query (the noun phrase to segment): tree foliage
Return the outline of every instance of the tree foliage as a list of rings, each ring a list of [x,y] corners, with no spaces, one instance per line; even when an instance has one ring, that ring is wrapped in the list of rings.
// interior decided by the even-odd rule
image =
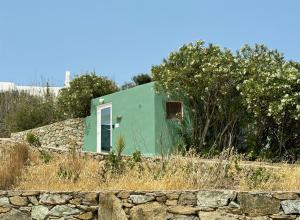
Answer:
[[[152,67],[152,72],[154,80],[158,81],[157,88],[162,91],[176,98],[182,99],[188,107],[190,117],[192,118],[193,133],[192,134],[192,145],[199,150],[205,147],[214,147],[217,145],[220,147],[230,146],[235,141],[232,134],[235,130],[236,124],[239,119],[239,115],[236,111],[236,107],[239,102],[239,98],[235,86],[239,79],[236,73],[237,64],[232,53],[228,50],[224,50],[217,46],[211,44],[206,47],[203,41],[199,41],[194,44],[185,45],[176,52],[171,53],[169,57],[163,61],[161,65]]]
[[[268,151],[270,157],[286,155],[290,157],[294,155],[296,149],[300,144],[300,126],[299,122],[300,116],[300,73],[295,63],[288,62],[284,59],[283,55],[276,50],[271,50],[263,45],[256,45],[252,48],[246,45],[237,53],[237,58],[239,63],[240,73],[243,80],[237,87],[240,92],[244,105],[251,116],[251,123],[248,130],[255,138],[255,147],[263,151]]]
[[[252,48],[247,45],[233,55],[229,50],[210,44],[206,47],[203,41],[197,41],[196,43],[184,45],[177,51],[170,54],[168,58],[164,60],[162,64],[152,68],[152,75],[157,82],[156,87],[159,91],[166,93],[175,99],[183,99],[192,126],[191,145],[199,151],[212,150],[221,150],[225,148],[234,146],[241,151],[253,151],[256,156],[268,153],[269,157],[289,155],[299,148],[300,88],[300,80],[299,63],[286,61],[281,53],[275,50],[270,50],[262,45],[256,45]]]
[[[9,132],[16,132],[30,129],[53,123],[61,119],[60,115],[56,108],[54,97],[49,91],[42,96],[33,96],[27,93],[23,92],[12,91],[10,92],[6,92],[1,95],[3,103],[6,109],[2,109],[4,114],[3,119],[6,128]],[[9,96],[11,99],[7,99]]]
[[[139,74],[135,76],[132,79],[135,84],[136,85],[140,85],[148,83],[152,81],[152,79],[150,75],[146,74]]]
[[[98,76],[94,72],[88,73],[77,77],[71,81],[69,88],[65,88],[60,91],[58,98],[58,106],[60,110],[65,116],[69,118],[84,117],[90,115],[90,107],[91,99],[112,93],[118,91],[118,88],[114,82],[105,77]]]

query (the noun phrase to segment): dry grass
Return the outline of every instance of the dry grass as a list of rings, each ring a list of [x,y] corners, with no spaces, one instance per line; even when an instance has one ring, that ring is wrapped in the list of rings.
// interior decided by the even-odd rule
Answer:
[[[14,186],[13,185],[17,178],[21,175],[22,169],[28,158],[28,148],[26,145],[22,144],[15,144],[7,142],[5,143],[1,143],[0,150],[0,159],[1,163],[0,170],[0,189],[7,189]]]
[[[104,161],[99,161],[88,158],[80,158],[73,154],[63,156],[56,154],[52,155],[52,160],[47,163],[43,162],[38,152],[31,153],[31,163],[24,171],[16,186],[17,189],[71,191],[83,190],[90,191],[107,189],[150,190],[203,189],[225,189],[248,190],[264,190],[268,191],[277,190],[300,190],[300,166],[296,165],[293,166],[285,164],[278,166],[267,165],[259,163],[245,163],[240,159],[238,155],[222,156],[213,162],[208,163],[195,155],[191,154],[185,157],[178,155],[174,155],[168,158],[161,160],[145,160],[135,163],[128,159],[122,162],[122,168],[118,170],[112,170],[107,168]]]

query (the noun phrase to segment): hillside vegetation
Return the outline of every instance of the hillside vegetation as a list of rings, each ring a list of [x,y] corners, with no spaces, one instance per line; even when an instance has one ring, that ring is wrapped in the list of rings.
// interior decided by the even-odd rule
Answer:
[[[191,152],[184,156],[179,154],[173,155],[169,157],[155,158],[142,158],[138,152],[131,157],[118,157],[117,155],[112,159],[111,155],[104,160],[100,161],[89,157],[81,157],[74,151],[70,151],[68,154],[62,155],[54,153],[49,154],[45,151],[30,150],[28,159],[26,162],[27,148],[23,145],[17,145],[9,151],[5,151],[6,156],[0,170],[0,189],[45,190],[57,190],[62,191],[83,190],[90,191],[108,189],[149,190],[205,189],[214,189],[261,190],[271,191],[276,190],[300,190],[300,165],[276,164],[269,164],[261,162],[245,162],[241,156],[229,151],[224,152],[219,156],[211,160],[204,159]]]

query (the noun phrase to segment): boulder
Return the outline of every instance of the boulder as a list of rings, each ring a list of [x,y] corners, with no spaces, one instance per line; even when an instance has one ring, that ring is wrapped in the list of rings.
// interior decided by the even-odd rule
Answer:
[[[189,205],[196,206],[197,204],[197,199],[196,194],[195,194],[191,192],[184,192],[179,196],[178,203],[180,205]]]
[[[56,206],[51,209],[49,214],[54,216],[61,217],[72,215],[75,215],[80,214],[81,211],[79,209],[70,207],[66,205],[58,205]]]
[[[78,219],[84,220],[88,220],[93,219],[93,213],[91,212],[85,212],[87,213],[83,213],[77,216]]]
[[[217,207],[224,206],[228,205],[230,201],[234,200],[236,196],[236,193],[233,191],[226,190],[228,191],[199,191],[197,194],[197,204],[198,206],[209,207]]]
[[[0,219],[3,220],[31,220],[31,217],[27,214],[20,211],[16,209],[12,209],[11,211],[4,213],[0,214]]]
[[[169,206],[167,209],[168,212],[170,213],[184,215],[190,215],[197,214],[198,211],[200,211],[199,208],[192,207],[188,206]]]
[[[241,211],[246,214],[247,214],[252,217],[276,214],[279,212],[280,206],[280,200],[273,198],[268,194],[260,193],[246,193],[248,192],[242,193],[242,192],[238,194],[238,202],[240,205]]]
[[[199,220],[199,217],[198,216],[190,215],[178,215],[176,214],[172,216],[172,220]]]
[[[113,220],[127,220],[126,214],[122,208],[122,204],[120,200],[112,193],[103,193],[105,194],[100,194],[99,199],[98,219],[99,220],[106,220],[108,219]]]
[[[149,203],[138,205],[132,208],[130,212],[131,214],[131,220],[164,220],[167,218],[167,214],[166,207],[163,205],[157,202],[152,202],[150,203]]]
[[[131,203],[137,204],[141,204],[149,202],[155,200],[155,197],[152,195],[130,195],[129,200],[133,202]]]
[[[281,201],[281,205],[285,214],[299,214],[300,212],[300,200],[283,200],[285,201]]]
[[[45,193],[40,195],[40,199],[39,203],[42,204],[53,205],[57,205],[66,204],[72,197],[70,195],[62,194],[49,194]]]
[[[46,219],[49,213],[49,209],[47,207],[43,206],[39,205],[41,206],[33,206],[32,209],[31,214],[32,218],[38,220],[42,220]]]
[[[15,197],[10,197],[10,203],[17,206],[27,206],[28,202],[28,201],[27,197],[13,196]]]
[[[0,200],[0,206],[9,206],[10,204],[9,199],[6,197],[1,197]]]

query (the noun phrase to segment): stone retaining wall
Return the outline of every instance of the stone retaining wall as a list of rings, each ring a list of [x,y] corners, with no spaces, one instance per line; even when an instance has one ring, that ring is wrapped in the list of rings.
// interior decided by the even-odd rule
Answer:
[[[54,148],[67,149],[71,146],[75,146],[78,149],[82,149],[83,144],[84,130],[84,119],[80,118],[75,119],[71,119],[55,123],[41,127],[33,129],[11,134],[11,139],[17,142],[26,141],[26,137],[27,133],[31,132],[38,136],[41,143],[42,147],[50,147]]]
[[[17,220],[20,219],[76,219],[123,220],[127,219],[136,220],[163,220],[167,219],[186,220],[222,220],[249,219],[264,220],[273,219],[279,220],[300,219],[299,215],[300,207],[300,193],[294,192],[275,192],[271,193],[259,192],[240,192],[223,190],[221,191],[165,191],[145,192],[123,191],[89,192],[44,192],[22,191],[0,191],[0,220],[11,219]]]

